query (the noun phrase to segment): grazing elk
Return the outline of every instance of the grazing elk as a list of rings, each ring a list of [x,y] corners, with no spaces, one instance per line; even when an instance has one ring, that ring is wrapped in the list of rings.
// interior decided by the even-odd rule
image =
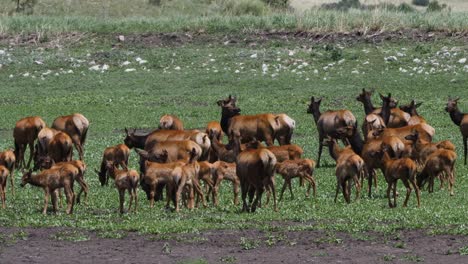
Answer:
[[[455,152],[450,150],[442,149],[438,149],[428,156],[423,169],[417,176],[417,184],[421,189],[427,180],[429,180],[429,187],[428,189],[430,193],[433,192],[434,179],[438,176],[440,177],[441,185],[442,189],[444,173],[448,180],[448,189],[452,197],[454,195],[453,188],[455,177],[454,169],[455,163],[457,156]]]
[[[391,128],[395,128],[404,126],[408,125],[408,120],[410,119],[410,115],[401,110],[396,107],[398,102],[393,99],[390,105],[391,111],[389,120],[386,125]],[[364,89],[362,89],[362,93],[357,96],[355,100],[362,102],[364,106],[364,110],[366,115],[372,114],[376,114],[381,115],[381,108],[375,108],[371,101],[371,97],[374,91],[367,91]]]
[[[220,100],[216,103],[222,108],[222,114],[220,123],[223,130],[228,136],[230,141],[235,140],[245,143],[256,137],[258,140],[263,141],[269,146],[273,145],[273,142],[276,136],[281,136],[276,133],[280,127],[280,116],[267,113],[268,114],[246,115],[240,115],[240,109],[235,104],[237,100],[233,97],[229,96],[229,98],[224,100]]]
[[[44,170],[38,174],[34,174],[30,171],[26,172],[22,177],[21,187],[24,187],[28,183],[34,186],[43,188],[45,193],[43,214],[46,215],[47,211],[49,196],[52,196],[52,201],[54,213],[57,211],[57,194],[56,190],[60,188],[64,188],[67,201],[67,214],[71,214],[73,212],[74,198],[73,186],[75,175],[79,173],[78,169],[74,166],[70,165],[69,166]]]
[[[468,114],[462,113],[459,109],[457,105],[458,101],[461,98],[451,99],[449,98],[445,109],[449,114],[452,120],[456,125],[460,127],[460,130],[463,138],[464,154],[464,165],[467,165],[467,154],[468,150],[467,146],[468,142]]]
[[[15,146],[16,164],[16,168],[29,168],[32,159],[34,155],[34,142],[36,139],[40,130],[46,126],[45,122],[41,118],[37,116],[27,117],[22,119],[17,122],[13,131],[14,142]],[[29,145],[30,155],[27,166],[25,160],[25,151],[27,145]]]
[[[6,167],[8,170],[9,172],[11,187],[13,197],[15,195],[14,188],[14,174],[16,159],[14,151],[10,150],[5,150],[7,151],[0,152],[0,165],[2,165]]]
[[[6,207],[6,188],[7,178],[10,173],[6,166],[0,165],[0,196],[2,203],[2,208],[5,209]]]
[[[183,122],[177,117],[175,115],[171,115],[167,114],[161,117],[159,121],[159,129],[172,130],[184,130]]]
[[[106,166],[107,172],[112,179],[114,179],[115,185],[119,193],[119,208],[120,214],[124,214],[124,209],[123,209],[125,197],[125,193],[126,189],[129,192],[130,198],[128,209],[130,212],[132,204],[132,201],[134,201],[134,212],[137,213],[138,201],[137,190],[139,179],[139,175],[137,171],[133,170],[129,170],[126,168],[122,170],[118,169],[113,161],[107,159]]]
[[[286,160],[282,162],[277,162],[276,168],[276,172],[282,176],[284,180],[284,183],[280,195],[279,201],[281,201],[286,187],[289,187],[291,198],[294,199],[294,196],[292,191],[291,180],[297,177],[302,178],[310,183],[306,193],[306,197],[309,197],[311,187],[313,189],[313,193],[314,199],[316,196],[316,182],[313,176],[313,174],[315,167],[315,162],[310,159],[296,159],[294,160]]]
[[[79,159],[83,161],[83,146],[84,146],[89,126],[89,122],[87,118],[80,113],[76,113],[71,115],[58,117],[53,121],[52,128],[67,133],[71,138],[79,154]]]
[[[120,165],[120,168],[127,169],[128,164],[128,160],[130,153],[130,149],[124,144],[119,144],[115,146],[107,147],[104,151],[103,157],[101,163],[100,170],[98,173],[101,186],[108,185],[108,177],[107,168],[108,168],[107,163],[112,162],[113,164]]]
[[[46,127],[45,127],[39,131],[38,136],[38,141],[36,145],[37,151],[36,155],[39,157],[44,156],[48,154],[49,144],[52,139],[59,131],[55,129]]]
[[[236,172],[240,180],[243,205],[242,211],[255,212],[258,204],[261,200],[262,195],[265,189],[266,188],[272,191],[274,206],[274,210],[277,211],[276,194],[274,184],[274,177],[276,162],[276,158],[272,152],[263,148],[258,149],[249,149],[242,152],[238,155],[236,163]],[[247,204],[246,198],[249,193],[249,202],[251,205]],[[241,152],[238,145],[237,153]],[[252,202],[255,194],[255,200]]]
[[[350,127],[355,128],[352,130],[354,135],[359,136],[359,132],[355,129],[357,126],[357,122],[355,117],[349,110],[345,110],[327,111],[323,113],[320,112],[320,105],[322,98],[317,99],[317,100],[313,97],[311,97],[311,101],[307,111],[307,113],[312,114],[315,122],[316,123],[319,136],[319,146],[317,163],[317,167],[320,167],[320,160],[324,143],[324,139],[328,136],[333,138],[337,138],[344,139],[342,134],[340,135],[337,131],[337,129],[346,127]],[[353,148],[356,152],[360,153],[361,151],[356,144]],[[357,144],[359,140],[355,140]],[[359,144],[362,145],[362,142]]]
[[[382,162],[384,171],[384,175],[386,180],[388,184],[387,191],[388,202],[390,208],[396,207],[396,187],[398,179],[402,181],[407,190],[406,197],[404,202],[403,207],[406,207],[412,190],[410,185],[412,185],[415,190],[417,199],[417,206],[420,207],[420,195],[418,186],[416,180],[417,167],[415,163],[412,159],[408,158],[393,159],[389,156],[388,151],[389,150],[388,146],[382,146],[383,156]],[[393,197],[394,201],[392,205],[390,192],[393,188]]]

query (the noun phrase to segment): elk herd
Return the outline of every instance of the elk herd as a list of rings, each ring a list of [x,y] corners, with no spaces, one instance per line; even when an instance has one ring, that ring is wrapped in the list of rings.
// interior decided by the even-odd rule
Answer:
[[[303,157],[303,148],[291,142],[296,123],[289,115],[268,113],[251,115],[242,115],[234,96],[216,102],[221,109],[221,120],[208,122],[205,130],[184,128],[183,122],[173,114],[160,117],[159,128],[149,133],[143,134],[125,129],[124,143],[104,149],[100,169],[95,171],[102,186],[108,185],[111,177],[119,193],[119,212],[123,214],[125,191],[130,195],[128,210],[138,211],[138,184],[145,193],[151,207],[165,198],[167,208],[172,203],[176,211],[180,210],[181,204],[188,208],[199,207],[200,200],[204,207],[210,199],[215,206],[219,204],[219,191],[222,180],[231,181],[233,188],[233,204],[239,204],[239,188],[241,193],[242,211],[253,212],[262,205],[262,196],[265,191],[268,197],[262,206],[267,206],[272,195],[274,211],[278,210],[274,175],[279,174],[284,180],[278,201],[282,200],[284,192],[288,188],[293,199],[292,178],[299,178],[301,187],[308,183],[306,197],[312,191],[315,198],[317,185],[314,175],[315,169],[320,167],[320,161],[324,145],[336,163],[336,182],[335,203],[341,191],[346,202],[351,203],[351,190],[354,184],[357,200],[367,179],[367,195],[372,196],[372,186],[377,187],[377,170],[381,171],[387,184],[386,194],[390,208],[396,206],[397,192],[397,181],[401,180],[407,191],[403,206],[407,205],[411,192],[415,191],[418,208],[420,204],[420,191],[427,183],[429,192],[433,192],[435,179],[440,179],[440,189],[446,184],[450,195],[454,194],[455,171],[454,167],[457,157],[454,144],[447,140],[432,143],[435,131],[416,110],[421,104],[413,100],[407,105],[397,107],[398,102],[390,95],[380,95],[382,106],[376,109],[371,101],[372,91],[363,90],[355,99],[363,104],[365,115],[361,128],[352,112],[346,109],[321,112],[320,107],[322,98],[311,97],[307,112],[312,115],[318,131],[318,153],[317,162]],[[48,202],[50,196],[55,213],[63,189],[66,197],[68,213],[72,213],[75,202],[79,203],[83,191],[87,202],[89,187],[85,180],[84,146],[90,121],[78,113],[56,118],[50,127],[38,116],[24,118],[18,121],[13,131],[15,149],[0,152],[0,196],[5,209],[7,177],[10,177],[11,190],[14,196],[14,169],[22,169],[21,187],[27,184],[43,188],[45,194],[43,213],[47,213]],[[454,123],[459,126],[463,137],[464,161],[466,166],[468,130],[468,114],[463,114],[457,107],[458,99],[449,99],[445,109]],[[129,169],[129,158],[132,147],[139,156],[139,171]],[[75,181],[81,187],[77,196],[74,191]],[[78,151],[78,159],[73,161],[73,147]],[[24,156],[29,146],[28,163]]]

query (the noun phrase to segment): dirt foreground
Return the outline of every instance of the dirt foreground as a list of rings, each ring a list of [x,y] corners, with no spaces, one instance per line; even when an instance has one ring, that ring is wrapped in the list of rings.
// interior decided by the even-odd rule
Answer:
[[[208,231],[196,234],[152,235],[139,235],[135,233],[101,233],[62,228],[1,228],[0,229],[0,255],[1,263],[169,263],[323,263],[327,262],[366,263],[380,263],[384,262],[395,263],[421,262],[430,263],[468,263],[468,256],[460,254],[468,250],[468,236],[440,235],[429,235],[422,230],[404,231],[388,236],[375,233],[352,235],[344,233],[334,233],[319,231],[298,231],[262,232],[254,230],[224,230]],[[121,237],[119,238],[103,238],[105,237]]]

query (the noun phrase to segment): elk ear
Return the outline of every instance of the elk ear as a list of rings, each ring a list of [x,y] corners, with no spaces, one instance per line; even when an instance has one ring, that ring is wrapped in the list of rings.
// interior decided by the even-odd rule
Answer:
[[[280,119],[279,121],[280,117],[281,116],[275,116],[275,119],[274,117],[276,125],[279,127],[280,125]]]
[[[204,135],[202,139],[204,144],[205,143],[207,142],[208,135]]]
[[[380,97],[383,101],[385,97],[380,93],[379,94]]]
[[[129,133],[126,127],[125,126],[124,130],[127,136],[128,134],[129,136]]]
[[[456,97],[458,98],[453,99],[453,101],[458,102],[458,101],[460,98],[461,97]]]
[[[312,95],[311,99],[310,99],[313,104],[315,101],[314,95],[313,97]]]
[[[420,102],[415,104],[415,108],[417,108],[421,106],[423,102]]]
[[[391,98],[391,93],[388,93],[388,98]]]

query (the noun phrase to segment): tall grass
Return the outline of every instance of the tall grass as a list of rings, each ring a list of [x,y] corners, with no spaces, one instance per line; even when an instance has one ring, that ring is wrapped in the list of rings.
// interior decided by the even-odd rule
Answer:
[[[24,16],[0,17],[0,34],[28,33],[33,32],[51,33],[74,32],[117,33],[142,32],[191,32],[203,31],[211,33],[239,33],[274,30],[303,30],[321,32],[327,32],[331,31],[338,32],[359,30],[363,31],[376,30],[383,30],[390,31],[408,28],[427,30],[442,30],[461,31],[468,30],[468,13],[457,13],[441,12],[423,13],[419,12],[407,13],[385,10],[375,10],[371,11],[359,10],[352,10],[348,12],[331,11],[314,9],[302,14],[278,13],[262,16],[244,15],[240,16],[224,15],[195,16],[187,15],[162,16],[158,17],[131,17],[123,18],[72,16],[68,17],[54,16]]]

